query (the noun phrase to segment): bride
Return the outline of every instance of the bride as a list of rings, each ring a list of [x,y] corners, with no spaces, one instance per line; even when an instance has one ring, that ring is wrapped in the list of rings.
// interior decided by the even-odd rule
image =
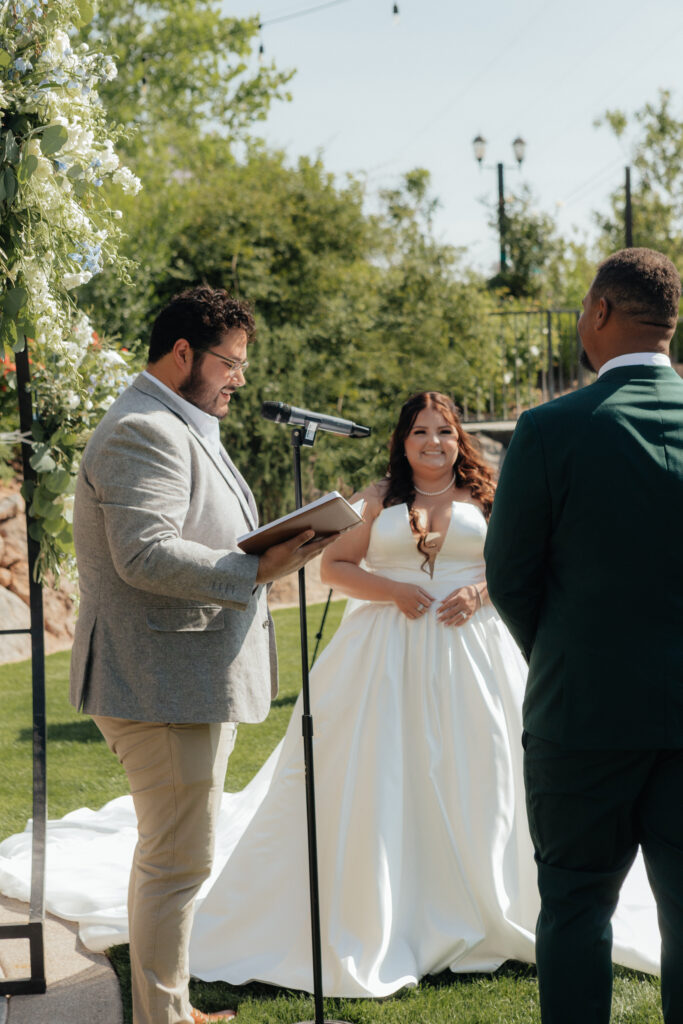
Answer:
[[[391,442],[389,474],[365,490],[364,524],[340,538],[324,552],[323,579],[351,597],[344,620],[311,674],[324,994],[331,996],[385,996],[438,970],[491,971],[507,959],[534,961],[534,930],[538,907],[533,851],[527,829],[522,778],[521,707],[527,667],[487,597],[482,549],[494,491],[491,472],[462,428],[452,401],[437,392],[420,392],[403,405]],[[190,953],[193,975],[240,984],[255,979],[291,988],[312,989],[304,772],[299,703],[283,740],[243,792],[224,795],[214,873],[200,894]],[[48,864],[48,909],[81,922],[81,939],[92,949],[125,940],[125,868],[134,839],[134,815],[125,797],[96,812],[79,811],[53,824]],[[625,886],[614,923],[614,960],[644,971],[658,971],[659,939],[653,900],[640,863]],[[27,859],[18,836],[0,845],[0,889],[22,897],[15,860]]]

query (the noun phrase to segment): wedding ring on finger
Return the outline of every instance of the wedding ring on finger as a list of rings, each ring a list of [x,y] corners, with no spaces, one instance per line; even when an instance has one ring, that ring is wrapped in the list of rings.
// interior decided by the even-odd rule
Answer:
[[[424,611],[425,605],[422,603],[418,603],[417,608],[418,613],[420,613]]]

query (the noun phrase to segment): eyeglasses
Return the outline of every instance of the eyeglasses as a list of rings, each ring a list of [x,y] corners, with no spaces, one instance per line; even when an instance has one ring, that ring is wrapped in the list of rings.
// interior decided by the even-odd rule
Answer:
[[[231,376],[235,376],[240,372],[245,373],[250,363],[246,360],[242,361],[224,356],[210,349],[204,350],[209,354],[217,358],[226,364],[229,369]]]

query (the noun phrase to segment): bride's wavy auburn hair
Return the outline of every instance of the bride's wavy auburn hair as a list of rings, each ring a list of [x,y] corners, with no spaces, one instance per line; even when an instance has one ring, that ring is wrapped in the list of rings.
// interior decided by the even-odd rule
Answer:
[[[473,499],[480,504],[487,522],[490,516],[495,490],[493,471],[486,463],[480,451],[478,442],[463,430],[456,404],[446,395],[433,391],[415,393],[405,402],[400,411],[398,421],[391,437],[387,475],[387,489],[383,499],[383,507],[405,503],[409,510],[412,529],[419,536],[418,549],[425,557],[425,571],[431,555],[426,547],[426,532],[420,527],[413,509],[416,493],[411,468],[405,453],[404,443],[419,413],[426,408],[434,408],[457,431],[458,453],[454,467],[456,487],[468,489]]]

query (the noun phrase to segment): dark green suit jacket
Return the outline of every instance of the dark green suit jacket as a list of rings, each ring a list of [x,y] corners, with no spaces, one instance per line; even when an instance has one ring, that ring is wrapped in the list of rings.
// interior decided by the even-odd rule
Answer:
[[[491,599],[529,662],[529,675],[524,705],[524,728],[535,736],[579,748],[661,749],[683,747],[683,381],[672,368],[630,365],[609,370],[592,385],[521,415],[503,465],[486,541],[487,579]]]

